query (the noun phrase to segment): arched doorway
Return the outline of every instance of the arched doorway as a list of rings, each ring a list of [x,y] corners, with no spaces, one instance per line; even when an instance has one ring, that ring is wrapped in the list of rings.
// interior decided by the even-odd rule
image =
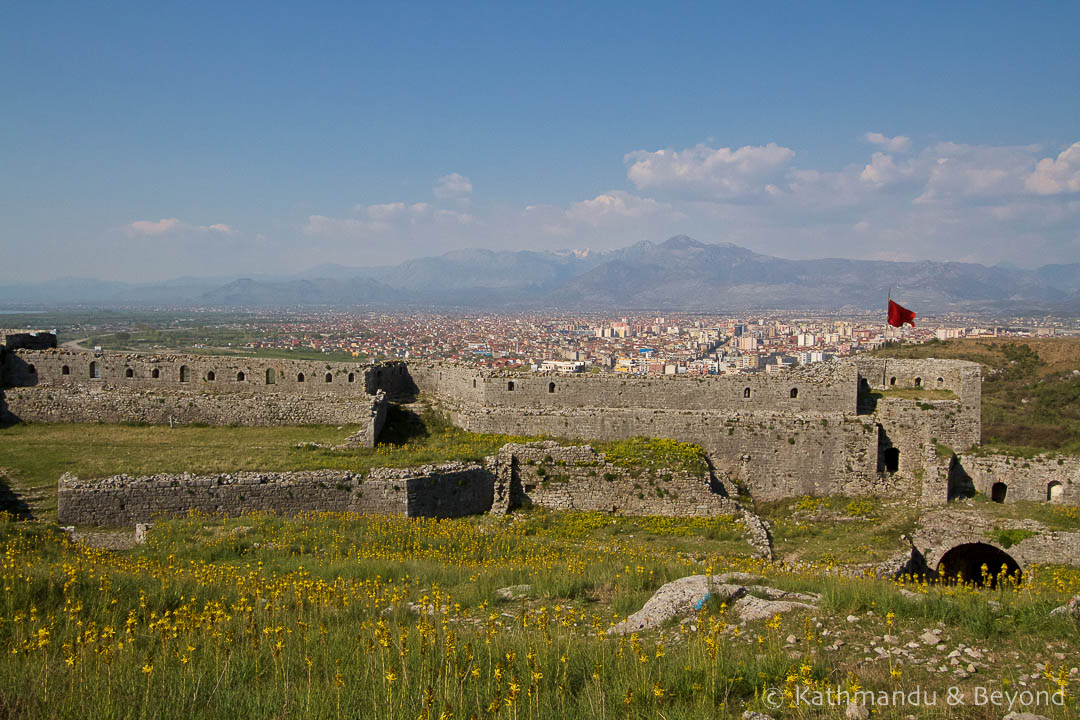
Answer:
[[[938,575],[946,582],[960,582],[973,583],[979,586],[994,588],[1000,580],[1006,577],[1019,585],[1023,574],[1018,563],[1008,554],[995,546],[984,543],[968,543],[953,547],[944,554],[938,564]]]
[[[1063,501],[1064,486],[1058,481],[1051,481],[1047,487],[1047,501],[1053,503],[1059,503]]]
[[[998,503],[1004,503],[1007,495],[1007,485],[1002,482],[995,482],[991,487],[991,501]]]

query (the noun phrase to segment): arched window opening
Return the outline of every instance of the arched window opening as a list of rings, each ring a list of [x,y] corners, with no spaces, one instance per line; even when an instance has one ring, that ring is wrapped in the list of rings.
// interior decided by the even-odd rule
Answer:
[[[1060,481],[1051,481],[1047,487],[1047,501],[1053,503],[1059,503],[1063,501],[1064,487]]]
[[[66,365],[62,366],[61,371],[62,375],[70,375],[70,370],[69,366]]]
[[[746,387],[743,391],[743,399],[747,399],[751,398],[751,389],[750,387]]]
[[[474,379],[472,381],[472,387],[475,388],[477,387],[477,381],[478,380]]]
[[[265,376],[266,383],[267,385],[276,383],[276,374],[274,369],[267,369]]]
[[[302,383],[305,382],[305,376],[303,372],[297,374],[297,378],[296,378],[298,383]]]
[[[350,372],[348,375],[347,380],[349,383],[353,383],[355,381],[355,377],[354,373]]]
[[[92,361],[89,366],[89,377],[93,379],[101,379],[101,374],[100,367],[96,361]]]
[[[326,373],[325,376],[325,382],[328,383],[332,383],[333,379],[333,377],[332,373]]]
[[[914,380],[914,387],[918,388],[922,386],[922,381],[921,377],[916,377]]]
[[[236,373],[236,381],[239,382],[244,382],[246,377],[244,372],[242,371]]]
[[[515,385],[514,381],[508,381],[507,386],[507,390],[510,391],[514,391],[515,389]]]
[[[796,388],[792,388],[789,395],[791,399],[795,399],[798,398],[798,389]]]
[[[154,379],[158,379],[160,376],[160,371],[158,368],[154,368],[151,373],[151,377]]]
[[[206,379],[208,382],[212,382],[216,380],[216,373],[212,370],[208,371],[206,375]]]
[[[896,382],[896,377],[890,377],[889,381],[889,385],[891,386],[895,386]]]
[[[36,368],[34,364],[30,364],[28,367],[28,373],[33,375],[37,373]]]
[[[898,471],[899,467],[899,461],[900,453],[898,449],[894,447],[884,449],[882,457],[884,467],[887,472],[894,473]]]
[[[943,377],[939,377],[936,379],[936,383],[939,388],[943,386],[944,384],[944,379]]]
[[[133,369],[129,367],[130,368],[126,368],[125,373],[125,377],[128,378],[132,378],[134,377],[134,373]]]
[[[190,372],[189,368],[185,365],[180,367],[179,376],[180,382],[189,382],[190,378]]]
[[[967,543],[952,548],[943,555],[938,565],[938,574],[944,581],[953,583],[962,582],[990,588],[996,587],[998,581],[1008,578],[1017,584],[1021,582],[1023,574],[1018,563],[1008,554],[995,546],[985,543]]]
[[[991,487],[991,501],[998,503],[1004,503],[1007,495],[1007,485],[1002,482],[996,482]]]
[[[554,382],[550,382],[548,385],[548,392],[551,393],[555,393],[555,387],[556,387]]]

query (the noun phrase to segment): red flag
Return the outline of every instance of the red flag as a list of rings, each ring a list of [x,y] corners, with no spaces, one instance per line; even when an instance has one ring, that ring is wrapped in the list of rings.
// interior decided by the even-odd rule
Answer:
[[[916,317],[916,313],[901,306],[890,299],[888,307],[888,324],[894,327],[900,327],[906,323],[908,323],[915,327],[914,321]]]

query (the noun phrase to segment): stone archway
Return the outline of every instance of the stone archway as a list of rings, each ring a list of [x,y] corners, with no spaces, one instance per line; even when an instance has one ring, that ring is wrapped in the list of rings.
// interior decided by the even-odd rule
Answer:
[[[973,582],[977,585],[993,588],[1004,575],[1014,579],[1017,584],[1022,580],[1023,573],[1018,562],[1004,551],[990,544],[978,542],[955,545],[943,554],[937,566],[938,575],[946,582]]]
[[[1053,503],[1059,503],[1063,502],[1064,487],[1060,481],[1051,481],[1047,487],[1047,501]]]

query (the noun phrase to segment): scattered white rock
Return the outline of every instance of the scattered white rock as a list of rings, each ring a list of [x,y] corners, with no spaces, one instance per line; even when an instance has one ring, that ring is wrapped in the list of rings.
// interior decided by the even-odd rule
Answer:
[[[1052,610],[1050,614],[1053,616],[1067,616],[1071,615],[1080,618],[1080,595],[1076,595],[1065,605],[1059,607]]]
[[[524,584],[509,586],[497,589],[495,593],[496,598],[500,600],[507,601],[517,600],[527,596],[531,589],[531,585]]]
[[[844,716],[845,720],[867,720],[869,717],[869,711],[863,705],[854,703],[848,703]]]
[[[774,720],[771,716],[758,712],[752,711],[745,711],[742,716],[742,720]]]
[[[720,582],[724,579],[736,579],[736,573],[711,577],[703,575],[688,576],[666,584],[657,590],[640,610],[607,630],[608,634],[625,634],[659,626],[669,619],[698,611],[710,594],[725,598],[729,603],[729,610],[744,622],[767,618],[798,609],[815,609],[820,596],[815,594],[788,592],[761,585],[746,586]],[[738,574],[742,577],[758,578],[742,574]],[[757,597],[749,592],[766,597]]]

